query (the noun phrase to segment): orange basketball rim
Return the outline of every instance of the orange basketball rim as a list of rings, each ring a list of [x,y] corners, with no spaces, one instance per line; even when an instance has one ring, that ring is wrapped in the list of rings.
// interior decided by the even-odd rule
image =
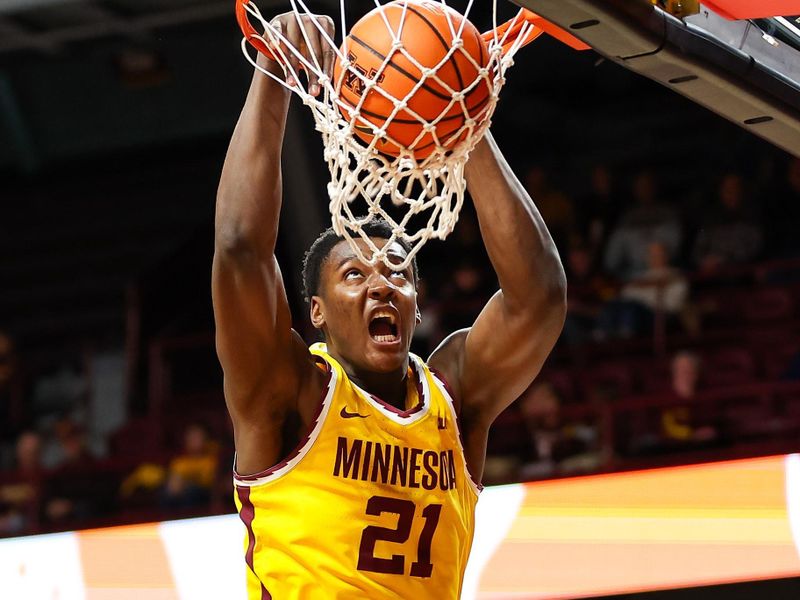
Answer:
[[[487,44],[496,36],[500,39],[506,39],[503,46],[504,52],[514,44],[522,31],[524,24],[529,23],[533,26],[522,41],[522,45],[526,45],[532,42],[545,32],[576,50],[588,50],[589,46],[565,30],[541,17],[528,9],[522,8],[514,18],[483,34],[483,37]],[[236,0],[236,15],[239,26],[249,44],[262,54],[274,60],[277,59],[264,42],[262,35],[254,28],[249,19],[247,5],[252,4],[249,0]]]

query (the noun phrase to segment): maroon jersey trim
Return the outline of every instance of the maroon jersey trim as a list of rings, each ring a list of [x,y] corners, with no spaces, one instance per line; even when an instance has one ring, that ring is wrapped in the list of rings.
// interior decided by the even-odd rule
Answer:
[[[275,465],[255,474],[247,475],[241,475],[237,473],[235,461],[233,471],[234,479],[238,481],[249,482],[268,477],[284,467],[304,450],[310,441],[312,433],[316,427],[321,415],[332,382],[333,376],[332,368],[326,363],[327,380],[322,392],[320,401],[315,414],[307,430],[305,435],[291,453],[281,461]]]
[[[407,418],[423,410],[426,404],[426,398],[422,383],[422,379],[425,375],[420,366],[414,358],[410,357],[411,362],[415,375],[415,385],[419,399],[416,405],[410,409],[402,411],[379,397],[363,390],[369,397],[394,414],[403,418]]]
[[[467,464],[466,455],[464,449],[464,442],[462,434],[459,411],[456,410],[454,397],[452,389],[446,379],[438,370],[434,369],[429,366],[429,369],[436,380],[441,383],[446,400],[449,402],[452,408],[456,423],[455,424],[464,462],[465,469],[471,480],[479,491],[483,491],[484,487],[480,481],[474,477]]]
[[[255,508],[250,499],[250,489],[246,487],[238,487],[237,494],[241,505],[241,509],[239,515],[247,530],[248,540],[248,544],[245,556],[245,560],[248,567],[253,574],[259,581],[261,588],[261,600],[272,600],[272,596],[261,581],[254,569],[254,551],[256,543],[256,539],[252,525],[255,515]]]

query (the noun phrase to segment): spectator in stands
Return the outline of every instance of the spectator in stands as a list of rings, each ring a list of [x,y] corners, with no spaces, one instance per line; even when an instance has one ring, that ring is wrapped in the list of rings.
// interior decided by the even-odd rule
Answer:
[[[696,402],[698,394],[702,389],[702,364],[699,356],[689,351],[680,351],[671,360],[671,385],[669,390],[656,396],[655,399],[675,401],[675,404],[659,410],[658,421],[654,431],[644,434],[632,443],[638,452],[648,453],[707,446],[719,440],[719,419],[715,416],[713,407]]]
[[[15,449],[15,470],[5,478],[5,482],[0,488],[0,535],[12,535],[24,532],[30,525],[31,515],[35,512],[42,469],[41,460],[41,452],[42,442],[41,437],[36,431],[24,431],[18,437]]]
[[[671,260],[676,256],[681,244],[682,228],[678,214],[673,208],[659,200],[655,178],[649,171],[643,171],[635,178],[632,189],[634,205],[623,214],[617,226],[610,236],[604,259],[604,265],[607,271],[622,280],[631,279],[639,275],[648,268],[648,247],[655,242],[661,242]]]
[[[71,411],[85,402],[89,389],[89,382],[84,363],[78,360],[66,358],[58,364],[53,366],[51,371],[40,376],[34,383],[31,401],[35,413],[38,418],[45,418]]]
[[[52,469],[67,466],[84,465],[95,460],[88,447],[85,433],[82,427],[68,414],[64,414],[53,424],[51,437],[44,444],[42,455],[42,463],[45,468]]]
[[[687,306],[689,291],[689,282],[680,270],[670,265],[668,252],[663,243],[653,242],[647,248],[647,268],[638,276],[623,286],[618,298],[608,303],[599,316],[596,333],[596,338],[619,337],[626,338],[647,333],[652,330],[655,318],[658,313],[663,313],[668,320],[676,321]]]
[[[571,346],[577,346],[589,339],[603,307],[608,300],[613,297],[615,290],[611,281],[594,268],[590,249],[580,242],[572,243],[567,255],[567,263],[568,283],[567,294],[568,310],[562,335],[565,342]]]
[[[538,209],[546,223],[556,245],[562,252],[565,250],[569,235],[577,228],[577,222],[575,209],[572,199],[562,191],[553,186],[545,169],[538,165],[534,165],[528,171],[525,178],[525,184],[528,192],[535,202]]]
[[[129,506],[151,506],[159,501],[162,506],[169,509],[184,509],[207,505],[211,498],[212,491],[216,478],[220,448],[220,444],[211,438],[207,427],[199,422],[191,422],[184,428],[181,451],[169,461],[167,468],[154,462],[147,462],[140,465],[123,481],[119,491],[124,503]],[[298,440],[295,429],[299,428],[299,419],[291,418],[293,432],[287,431],[291,439]]]
[[[180,454],[173,458],[168,467],[162,496],[164,505],[169,508],[188,508],[207,505],[210,500],[212,489],[216,479],[219,455],[219,443],[211,439],[208,430],[202,423],[194,422],[187,426],[183,436],[183,448]]]
[[[595,428],[581,423],[571,423],[565,422],[561,413],[561,401],[554,387],[548,382],[535,382],[523,395],[518,402],[528,433],[526,462],[520,467],[519,477],[523,480],[546,477],[557,471],[568,473],[584,471],[595,469],[599,463],[599,454],[596,450],[597,434]]]
[[[762,248],[763,236],[762,228],[754,207],[746,197],[743,177],[736,173],[727,173],[721,179],[717,192],[716,202],[702,222],[695,243],[693,253],[695,262],[701,271],[708,274],[716,272],[722,267],[749,262],[757,258]]]
[[[599,164],[592,167],[590,181],[590,191],[576,204],[581,208],[578,214],[579,228],[579,234],[587,243],[593,257],[602,257],[609,235],[614,228],[619,217],[621,206],[620,199],[614,187],[614,179],[609,169],[605,165]]]
[[[697,442],[704,443],[717,438],[717,428],[708,417],[706,407],[691,407],[687,405],[663,410],[661,417],[661,431],[665,439],[675,442]],[[694,400],[700,387],[701,379],[701,361],[699,356],[689,351],[681,351],[674,356],[671,364],[672,382],[671,396],[691,403]]]
[[[71,527],[79,525],[80,521],[88,519],[108,510],[115,492],[113,481],[97,476],[94,470],[97,458],[89,451],[85,430],[69,416],[63,416],[55,423],[53,436],[43,453],[44,466],[50,469],[43,487],[43,502],[45,522],[51,527]]]

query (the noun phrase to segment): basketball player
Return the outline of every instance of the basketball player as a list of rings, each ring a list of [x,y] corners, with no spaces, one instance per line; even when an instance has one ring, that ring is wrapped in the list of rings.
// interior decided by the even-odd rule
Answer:
[[[494,419],[529,386],[557,339],[565,317],[565,277],[555,246],[539,213],[488,134],[475,150],[465,171],[484,241],[501,286],[470,328],[451,334],[425,362],[408,352],[419,316],[416,300],[416,267],[396,272],[381,263],[370,266],[359,261],[349,246],[328,231],[311,247],[304,269],[311,321],[327,342],[308,347],[293,329],[284,285],[274,253],[281,202],[281,151],[290,93],[271,79],[256,72],[227,155],[218,192],[213,287],[218,353],[224,372],[224,392],[236,434],[235,499],[247,531],[246,546],[249,600],[309,598],[432,599],[458,598],[470,549],[488,430]],[[324,44],[308,17],[302,21],[311,41],[305,44],[294,14],[277,16],[273,22],[305,54],[317,53],[330,73],[333,53],[320,54]],[[299,413],[308,436],[290,456],[280,455],[282,425],[292,412]],[[390,232],[377,222],[369,232],[380,247]],[[396,242],[387,251],[399,263],[409,250]],[[277,64],[261,56],[260,65],[276,74],[283,73]],[[334,23],[319,16],[332,37]],[[310,93],[320,91],[312,75]]]

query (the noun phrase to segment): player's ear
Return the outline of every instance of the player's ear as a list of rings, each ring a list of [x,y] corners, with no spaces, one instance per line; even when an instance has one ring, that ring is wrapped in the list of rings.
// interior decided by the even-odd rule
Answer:
[[[312,296],[310,303],[310,319],[313,326],[317,329],[322,329],[325,323],[325,319],[321,299],[317,296]]]

